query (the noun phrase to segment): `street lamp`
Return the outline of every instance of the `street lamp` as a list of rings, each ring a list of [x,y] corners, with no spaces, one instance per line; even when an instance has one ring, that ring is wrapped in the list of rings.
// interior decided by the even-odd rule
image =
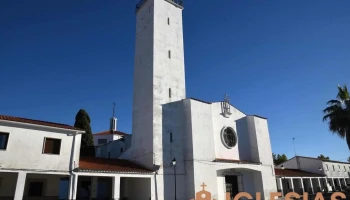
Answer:
[[[174,168],[174,174],[175,188],[175,192],[174,190],[175,194],[175,200],[177,200],[176,195],[176,160],[175,157],[172,161],[172,165]]]
[[[323,179],[325,192],[327,189],[327,185],[324,179]],[[319,167],[319,170],[322,174],[322,169],[323,171],[322,167]],[[322,191],[323,193],[323,190]]]
[[[284,197],[284,192],[286,188],[285,187],[284,181],[285,183],[284,170],[285,169],[284,165],[281,165],[282,173],[282,179],[283,177],[282,181],[283,179],[282,184],[282,197]]]

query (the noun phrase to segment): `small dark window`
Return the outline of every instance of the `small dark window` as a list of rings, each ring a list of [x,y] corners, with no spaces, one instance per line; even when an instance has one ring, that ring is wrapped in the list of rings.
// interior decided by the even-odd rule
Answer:
[[[108,152],[108,158],[110,158],[110,152]]]
[[[0,132],[0,149],[2,150],[6,150],[9,136],[9,133],[6,133]]]
[[[42,196],[43,188],[43,184],[44,186],[43,182],[30,182],[28,193],[28,196],[31,197],[35,197]]]
[[[170,141],[172,144],[173,140],[173,134],[174,133],[170,132]]]
[[[171,92],[171,88],[169,88],[169,97],[170,99],[172,95]]]
[[[168,18],[167,21],[168,25],[170,25],[170,18]]]
[[[44,141],[44,148],[43,152],[46,154],[60,154],[61,140],[61,139],[45,138]]]
[[[169,49],[168,54],[169,60],[171,57],[171,51]]]
[[[123,148],[121,148],[120,150],[121,154],[123,152]]]

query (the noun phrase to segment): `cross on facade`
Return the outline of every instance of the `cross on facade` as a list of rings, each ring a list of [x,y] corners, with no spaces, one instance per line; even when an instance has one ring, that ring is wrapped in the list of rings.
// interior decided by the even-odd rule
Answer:
[[[205,185],[204,181],[203,184],[200,186],[202,186],[202,190],[205,190],[205,187],[208,185]]]

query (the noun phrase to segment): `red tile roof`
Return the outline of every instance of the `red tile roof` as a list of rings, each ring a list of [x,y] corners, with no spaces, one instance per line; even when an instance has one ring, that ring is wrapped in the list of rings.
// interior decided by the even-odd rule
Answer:
[[[283,170],[279,168],[275,168],[275,175],[277,176],[294,177],[323,177],[323,175],[318,174],[304,171],[297,169],[283,169]]]
[[[126,133],[119,131],[115,131],[111,132],[109,129],[108,131],[98,132],[100,133],[95,133],[95,135],[106,135],[111,134],[122,135],[120,136],[128,135]]]
[[[115,172],[136,173],[152,173],[153,171],[151,170],[136,164],[130,161],[121,159],[110,159],[106,158],[88,157],[80,157],[79,167],[79,171],[92,171],[111,172]]]
[[[0,115],[0,120],[2,120],[16,122],[24,123],[29,124],[41,125],[43,126],[59,128],[73,130],[77,130],[82,131],[81,129],[77,128],[74,127],[69,125],[56,123],[44,121],[38,120],[36,120],[24,118],[10,116]]]
[[[247,164],[261,164],[261,163],[250,161],[242,160],[226,159],[221,158],[217,158],[212,162],[217,162],[228,163],[232,163]]]

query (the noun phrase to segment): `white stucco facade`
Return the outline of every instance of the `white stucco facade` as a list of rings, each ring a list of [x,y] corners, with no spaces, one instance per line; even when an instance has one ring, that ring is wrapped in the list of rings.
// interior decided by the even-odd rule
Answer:
[[[77,163],[79,159],[81,136],[81,131],[77,131],[61,130],[47,127],[28,125],[10,122],[0,121],[0,132],[9,133],[7,147],[5,150],[0,150],[0,169],[4,170],[9,169],[14,170],[19,169],[34,170],[38,171],[43,170],[47,170],[59,172],[69,172],[72,168],[75,162]],[[47,154],[43,153],[45,138],[61,139],[60,150],[58,155]]]
[[[156,178],[157,184],[155,188],[159,200],[174,198],[174,168],[171,164],[172,160],[176,159],[176,174],[177,190],[176,195],[178,199],[190,199],[195,198],[196,194],[203,189],[202,183],[206,185],[205,190],[211,193],[213,199],[222,199],[226,195],[225,182],[228,176],[234,176],[236,181],[233,185],[237,186],[239,191],[262,192],[263,199],[269,199],[270,192],[276,192],[276,183],[274,173],[270,140],[266,119],[255,116],[248,116],[234,107],[230,105],[230,115],[224,115],[222,102],[208,103],[192,99],[186,99],[182,15],[182,7],[171,1],[163,0],[146,0],[139,4],[136,13],[136,34],[134,80],[132,138],[131,147],[119,158],[131,160],[152,169],[156,170],[157,174]],[[229,126],[236,134],[236,145],[229,149],[223,142],[222,131]]]
[[[121,139],[123,136],[116,134],[114,134],[110,133],[112,134],[103,134],[99,135],[97,134],[93,134],[94,140],[94,146],[96,146],[96,147],[100,145],[102,144],[99,144],[99,140],[104,140],[105,142],[104,144],[110,143],[110,142]]]

